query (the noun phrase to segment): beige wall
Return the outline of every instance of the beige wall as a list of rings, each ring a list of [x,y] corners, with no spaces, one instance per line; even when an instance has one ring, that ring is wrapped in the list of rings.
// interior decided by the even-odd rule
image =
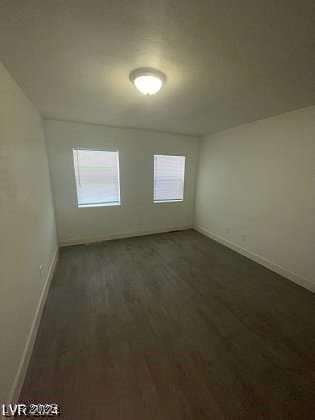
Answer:
[[[58,236],[61,244],[85,242],[111,238],[115,237],[142,234],[192,226],[193,216],[195,178],[198,157],[199,139],[191,137],[140,130],[130,129],[111,128],[100,125],[45,120],[45,125],[49,159],[56,210]],[[121,205],[110,207],[77,208],[72,149],[76,147],[109,150],[119,150],[120,166]],[[153,154],[165,154],[186,155],[185,193],[184,202],[163,204],[153,204]]]
[[[199,229],[291,279],[315,291],[315,107],[310,107],[228,130],[206,138],[202,142],[196,201],[195,224]]]
[[[36,332],[36,316],[50,267],[56,254],[56,243],[55,226],[45,146],[43,135],[41,118],[0,62],[0,234],[1,239],[0,246],[0,330],[1,334],[0,345],[0,403],[16,397],[21,383],[31,348],[32,333]]]

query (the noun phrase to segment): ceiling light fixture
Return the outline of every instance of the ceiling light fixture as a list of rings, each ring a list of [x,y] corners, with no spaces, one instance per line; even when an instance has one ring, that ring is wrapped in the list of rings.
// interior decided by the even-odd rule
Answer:
[[[166,77],[165,74],[157,70],[150,68],[139,68],[131,72],[129,77],[131,81],[140,92],[144,95],[153,95],[157,93],[161,88],[166,81]]]

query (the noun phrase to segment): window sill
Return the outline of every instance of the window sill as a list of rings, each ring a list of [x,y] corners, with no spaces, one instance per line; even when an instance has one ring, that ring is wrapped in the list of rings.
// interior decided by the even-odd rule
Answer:
[[[99,207],[107,207],[116,206],[120,206],[121,203],[119,202],[115,202],[113,203],[104,203],[86,204],[80,204],[79,203],[78,208],[82,208]]]
[[[182,199],[178,199],[180,200],[154,200],[153,203],[155,204],[170,203],[177,203],[185,201]]]

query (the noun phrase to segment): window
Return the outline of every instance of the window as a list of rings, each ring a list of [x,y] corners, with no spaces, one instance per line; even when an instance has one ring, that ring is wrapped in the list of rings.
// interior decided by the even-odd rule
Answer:
[[[73,153],[75,174],[77,194],[78,207],[108,206],[120,204],[119,160],[119,153],[115,152],[91,150],[74,149]]]
[[[185,156],[154,155],[154,202],[158,203],[161,202],[167,202],[182,201],[184,194],[184,184],[185,162]]]

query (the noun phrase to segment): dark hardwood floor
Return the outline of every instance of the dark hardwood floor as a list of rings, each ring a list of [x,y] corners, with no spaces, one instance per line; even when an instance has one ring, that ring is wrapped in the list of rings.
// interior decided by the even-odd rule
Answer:
[[[62,249],[59,262],[45,308],[31,362],[22,392],[20,401],[56,402],[60,405],[62,419],[81,420],[124,420],[281,419],[312,420],[315,412],[315,314],[314,295],[289,281],[192,230],[105,242],[87,246],[75,246]]]

